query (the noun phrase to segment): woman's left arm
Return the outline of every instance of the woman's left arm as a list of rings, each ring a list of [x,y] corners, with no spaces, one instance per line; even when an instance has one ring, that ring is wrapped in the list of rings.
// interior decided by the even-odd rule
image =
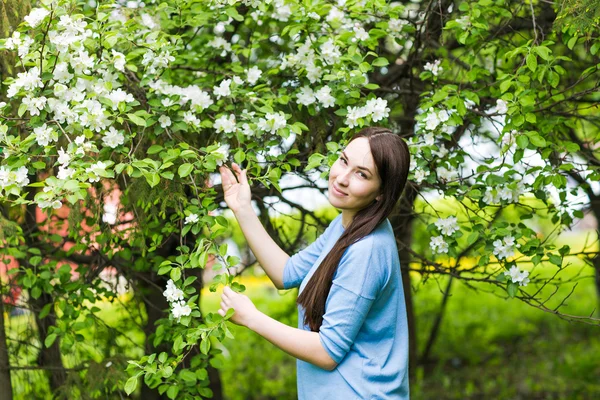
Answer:
[[[236,324],[244,326],[256,332],[267,340],[287,353],[297,358],[310,363],[326,370],[333,370],[337,365],[322,345],[318,332],[306,331],[288,326],[266,315],[258,310],[247,296],[235,292],[226,285],[222,295],[221,308],[217,311],[223,317],[229,308],[233,308],[235,312],[230,321]]]

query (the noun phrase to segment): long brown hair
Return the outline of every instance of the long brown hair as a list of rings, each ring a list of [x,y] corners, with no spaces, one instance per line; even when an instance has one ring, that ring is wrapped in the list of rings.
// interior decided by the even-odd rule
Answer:
[[[381,201],[375,201],[358,212],[317,269],[296,301],[305,308],[304,324],[309,326],[312,331],[318,332],[322,323],[326,301],[331,288],[333,278],[343,255],[347,248],[370,233],[383,221],[389,216],[398,200],[405,186],[409,172],[410,154],[407,145],[404,140],[386,128],[376,127],[369,127],[363,129],[353,136],[350,142],[360,137],[368,138],[371,151],[381,182]]]

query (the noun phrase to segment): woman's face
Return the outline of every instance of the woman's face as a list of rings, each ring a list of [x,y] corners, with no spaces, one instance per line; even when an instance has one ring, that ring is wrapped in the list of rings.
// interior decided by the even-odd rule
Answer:
[[[352,216],[362,209],[372,203],[375,199],[380,200],[380,192],[381,182],[371,151],[368,139],[361,137],[351,141],[331,168],[329,177],[328,194],[329,201],[334,207],[350,213]]]

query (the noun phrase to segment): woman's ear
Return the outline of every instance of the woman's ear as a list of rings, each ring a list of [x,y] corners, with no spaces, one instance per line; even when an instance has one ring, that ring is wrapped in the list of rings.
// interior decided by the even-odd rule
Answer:
[[[380,201],[382,197],[381,193],[380,195],[378,195],[375,199],[376,201]]]

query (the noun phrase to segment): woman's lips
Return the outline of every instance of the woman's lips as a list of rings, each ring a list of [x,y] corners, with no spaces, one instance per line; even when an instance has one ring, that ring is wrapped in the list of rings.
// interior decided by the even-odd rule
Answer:
[[[333,194],[334,194],[339,197],[343,197],[347,196],[346,194],[337,189],[335,185],[332,184],[332,190]]]

